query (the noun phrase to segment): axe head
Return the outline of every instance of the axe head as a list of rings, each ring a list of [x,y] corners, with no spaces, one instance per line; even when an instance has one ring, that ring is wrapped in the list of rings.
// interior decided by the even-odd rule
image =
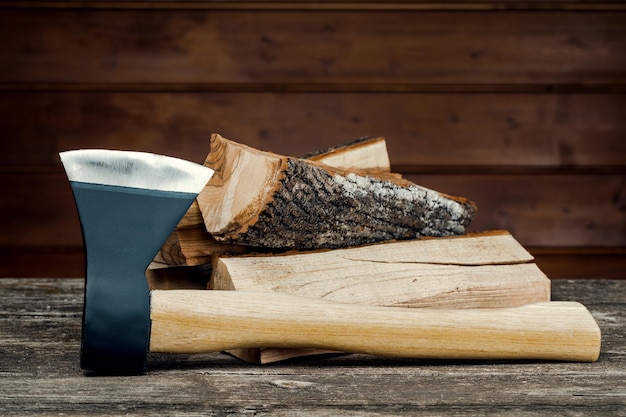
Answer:
[[[61,152],[60,156],[72,189],[80,220],[85,252],[85,291],[82,328],[81,365],[82,369],[104,373],[136,373],[145,371],[150,334],[150,296],[145,271],[154,257],[213,173],[211,169],[188,161],[149,153],[92,149]]]

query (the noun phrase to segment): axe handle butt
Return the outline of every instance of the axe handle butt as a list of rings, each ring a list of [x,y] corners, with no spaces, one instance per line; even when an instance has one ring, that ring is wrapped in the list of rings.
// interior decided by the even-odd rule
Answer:
[[[170,290],[154,290],[151,295],[151,326],[150,352],[203,353],[239,348],[311,348],[409,358],[509,360],[514,359],[551,360],[593,362],[599,357],[601,340],[600,329],[588,310],[581,304],[574,302],[546,302],[507,308],[477,309],[438,309],[383,307],[349,304],[280,294],[227,291]]]

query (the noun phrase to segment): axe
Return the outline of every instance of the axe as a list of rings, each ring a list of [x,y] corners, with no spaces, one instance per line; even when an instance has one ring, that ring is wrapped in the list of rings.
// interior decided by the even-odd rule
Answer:
[[[73,192],[81,224],[85,249],[86,277],[81,346],[81,368],[97,372],[126,374],[139,373],[146,371],[148,352],[203,353],[239,348],[312,348],[395,357],[415,358],[504,360],[517,359],[578,361],[589,362],[597,360],[600,352],[600,329],[587,309],[577,302],[547,302],[509,308],[477,309],[414,309],[350,304],[281,294],[199,290],[149,290],[145,274],[148,265],[214,172],[210,169],[191,162],[164,156],[137,152],[102,150],[77,150],[60,153]]]

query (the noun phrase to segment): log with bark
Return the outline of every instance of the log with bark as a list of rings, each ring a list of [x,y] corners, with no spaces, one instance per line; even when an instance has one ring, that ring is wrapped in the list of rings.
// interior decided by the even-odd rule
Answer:
[[[374,174],[390,174],[390,167],[385,138],[381,137],[364,137],[329,149],[321,150],[303,157],[310,160],[327,163],[331,165],[335,164],[346,170],[354,170]],[[179,242],[180,252],[186,265],[192,266],[210,262],[212,254],[233,253],[239,254],[250,250],[249,245],[244,245],[220,243],[207,230],[200,208],[196,202],[190,208],[176,229],[177,241]],[[206,189],[207,193],[212,193],[213,189]]]
[[[550,281],[533,262],[533,258],[507,231],[495,231],[457,237],[388,242],[358,247],[323,251],[297,252],[279,255],[254,255],[223,257],[215,260],[210,289],[264,292],[276,292],[353,303],[400,307],[461,308],[485,308],[508,307],[550,300]],[[306,355],[328,353],[324,351],[267,348],[260,349],[240,349],[229,352],[235,356],[250,362],[265,363]]]
[[[220,254],[240,254],[249,252],[252,248],[242,245],[229,245],[218,242],[207,232],[198,203],[194,202],[160,251],[155,257],[147,272],[148,280],[152,289],[165,289],[176,288],[179,284],[189,289],[192,284],[198,289],[206,288],[210,273],[210,263],[213,255]],[[350,141],[337,146],[317,151],[306,155],[301,158],[324,163],[348,170],[356,168],[360,172],[376,175],[381,174],[390,174],[390,164],[385,137],[365,137]],[[399,178],[400,174],[391,174]]]
[[[215,170],[215,174],[197,199],[206,229],[215,240],[224,243],[282,250],[305,250],[356,246],[383,241],[418,238],[422,236],[449,236],[463,234],[477,209],[473,202],[462,198],[449,196],[417,185],[390,174],[369,175],[363,172],[338,168],[314,161],[264,152],[225,139],[218,134],[211,137],[211,151],[204,164]]]
[[[230,242],[225,239],[218,239],[208,231],[199,205],[196,201],[190,208],[151,265],[147,275],[152,288],[175,288],[177,279],[197,283],[199,289],[208,279],[206,265],[214,254],[239,254],[248,252],[252,249],[258,251],[267,251],[277,248],[251,248],[250,242]],[[435,201],[441,201],[453,206],[462,207],[456,200],[462,201],[469,209],[467,213],[472,213],[475,208],[472,203],[462,199],[449,199],[444,195],[417,187],[401,179],[401,175],[391,173],[385,138],[381,137],[366,137],[335,147],[304,156],[319,173],[319,163],[327,163],[323,166],[336,165],[337,171],[358,181],[369,181],[371,185],[391,185],[387,192],[398,192],[398,201],[392,201],[394,195],[387,195],[387,200],[394,205],[396,210],[387,210],[383,203],[379,208],[382,215],[375,220],[385,234],[385,229],[392,229],[395,234],[383,235],[382,239],[398,238],[398,234],[402,229],[385,224],[385,216],[406,216],[403,205],[410,206],[411,201],[405,201],[404,195],[414,198],[416,194],[393,184],[399,183],[434,196]],[[235,165],[252,153],[260,160],[278,158],[282,160],[300,161],[304,159],[283,157],[270,153],[258,151],[226,140],[217,135],[213,135],[211,151],[207,160],[219,160],[218,151],[227,148],[234,151],[236,157],[228,161],[222,159],[222,163]],[[352,240],[344,244],[349,246],[371,241],[371,236],[361,239],[360,234],[369,231],[351,219],[352,207],[340,205],[346,214],[343,221],[352,227]],[[308,234],[312,225],[320,224],[314,217],[312,222],[302,222],[308,218],[302,217],[292,224],[307,224],[307,230],[291,230],[290,233],[301,233],[302,239],[310,244]],[[362,205],[367,204],[358,198],[346,199],[344,195],[340,194],[334,197],[334,201],[341,199]],[[316,205],[324,214],[329,203]],[[312,247],[332,247],[337,245],[316,244]],[[326,224],[326,228],[335,226],[335,219],[330,219],[332,223]],[[215,187],[211,189],[208,186],[203,195],[213,192]],[[413,231],[402,237],[414,237],[416,232]],[[297,186],[299,178],[295,177],[290,181]],[[254,241],[252,246],[263,246],[262,242]],[[293,249],[293,245],[279,250]],[[227,195],[223,198],[227,200],[232,197]],[[391,217],[390,225],[396,221]],[[225,171],[221,170],[221,176],[225,175]],[[286,218],[287,222],[294,219]],[[335,237],[342,234],[334,233]],[[327,220],[330,213],[326,213]],[[185,278],[185,271],[189,276]]]

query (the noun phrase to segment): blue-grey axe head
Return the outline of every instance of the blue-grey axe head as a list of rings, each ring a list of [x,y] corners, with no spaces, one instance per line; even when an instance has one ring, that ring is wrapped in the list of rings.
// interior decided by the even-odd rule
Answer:
[[[81,348],[81,368],[88,370],[111,373],[134,373],[145,371],[150,333],[150,295],[144,271],[212,175],[213,170],[198,164],[176,158],[140,152],[91,149],[62,152],[60,156],[72,189],[80,220],[85,251],[86,275]]]

